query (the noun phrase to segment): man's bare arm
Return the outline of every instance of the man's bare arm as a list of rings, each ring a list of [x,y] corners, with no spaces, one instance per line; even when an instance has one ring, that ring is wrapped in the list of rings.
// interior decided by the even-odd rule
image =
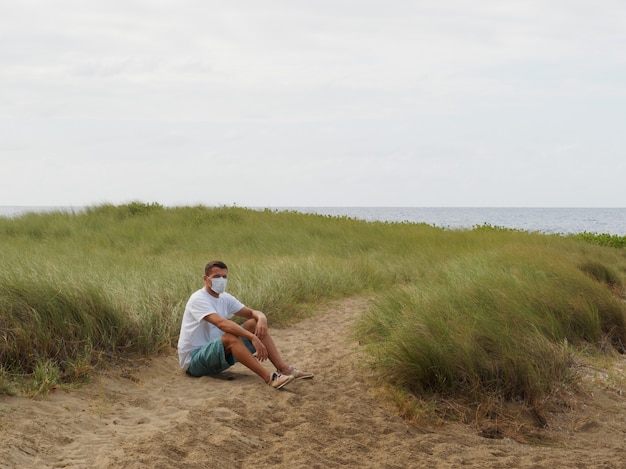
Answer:
[[[214,325],[226,333],[229,333],[236,336],[248,339],[252,344],[256,350],[256,356],[259,361],[265,361],[268,357],[266,348],[258,336],[252,333],[231,320],[223,318],[218,313],[213,313],[202,318]]]
[[[260,311],[252,309],[248,307],[244,307],[235,314],[246,319],[256,319],[256,326],[254,334],[260,339],[263,340],[267,336],[268,332],[268,323],[265,314]]]

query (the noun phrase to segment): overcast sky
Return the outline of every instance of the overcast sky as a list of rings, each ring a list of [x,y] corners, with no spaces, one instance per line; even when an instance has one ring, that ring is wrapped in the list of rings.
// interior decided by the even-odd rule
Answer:
[[[140,201],[170,205],[327,206],[626,207],[626,2],[622,0],[332,0],[195,1],[177,0],[0,0],[0,205],[86,205]]]

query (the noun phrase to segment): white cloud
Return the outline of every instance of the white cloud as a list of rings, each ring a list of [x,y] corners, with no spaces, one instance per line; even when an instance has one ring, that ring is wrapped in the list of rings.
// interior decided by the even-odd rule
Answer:
[[[255,2],[139,1],[61,1],[21,1],[10,4],[0,19],[0,40],[7,45],[0,52],[0,204],[82,204],[104,199],[117,202],[137,198],[169,203],[199,202],[250,205],[625,205],[615,174],[606,168],[620,168],[625,140],[620,127],[626,116],[624,3],[616,0],[586,1],[432,1]],[[209,197],[205,190],[208,179],[217,188]]]

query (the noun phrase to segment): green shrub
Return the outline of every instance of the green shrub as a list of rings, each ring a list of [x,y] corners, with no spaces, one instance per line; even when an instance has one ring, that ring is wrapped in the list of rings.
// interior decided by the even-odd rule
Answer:
[[[603,234],[584,232],[570,235],[571,237],[604,246],[607,246],[615,248],[626,248],[626,236],[622,236],[609,234],[605,233]]]

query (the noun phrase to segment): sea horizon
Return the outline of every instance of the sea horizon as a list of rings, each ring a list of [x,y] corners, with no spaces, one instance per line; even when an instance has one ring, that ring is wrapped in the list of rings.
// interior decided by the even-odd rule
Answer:
[[[448,229],[470,229],[478,226],[487,225],[550,234],[572,234],[585,232],[626,236],[626,208],[618,207],[454,207],[444,206],[440,207],[388,206],[238,206],[255,210],[294,211],[301,213],[311,213],[329,216],[354,218],[372,222],[421,223]],[[66,211],[75,213],[100,204],[82,206],[40,206],[22,205],[0,206],[0,217],[15,217],[27,213],[43,213],[53,211]],[[224,207],[227,205],[203,205],[207,207]],[[186,205],[165,205],[172,208]],[[195,206],[203,204],[189,204],[188,206]]]

